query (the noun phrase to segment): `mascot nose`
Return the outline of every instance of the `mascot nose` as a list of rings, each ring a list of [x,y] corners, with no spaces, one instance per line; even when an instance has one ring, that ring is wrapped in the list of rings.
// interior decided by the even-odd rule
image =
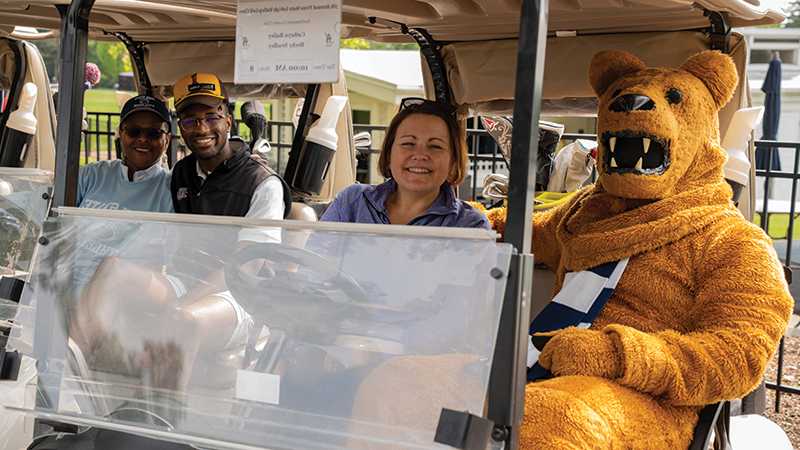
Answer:
[[[649,111],[655,110],[655,104],[649,97],[635,94],[627,94],[620,97],[609,106],[609,110],[615,112]]]

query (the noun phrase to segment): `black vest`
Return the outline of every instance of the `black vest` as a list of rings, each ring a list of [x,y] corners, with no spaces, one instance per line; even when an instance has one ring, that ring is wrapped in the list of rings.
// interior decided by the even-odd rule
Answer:
[[[172,198],[175,212],[212,215],[245,216],[249,209],[252,198],[258,185],[271,176],[277,176],[283,184],[284,219],[291,209],[291,196],[289,188],[285,181],[259,157],[251,155],[249,147],[238,138],[232,138],[231,143],[235,149],[241,144],[241,148],[215,168],[207,177],[203,184],[197,173],[196,157],[192,155],[187,156],[176,164],[173,170],[171,184]],[[188,228],[181,231],[181,241],[179,250],[173,257],[173,264],[178,275],[190,289],[221,267],[237,247],[237,233],[225,233],[207,236],[196,229]],[[204,249],[198,249],[197,239],[208,240]]]
[[[175,212],[201,214],[236,216],[244,217],[249,209],[256,187],[270,176],[278,176],[283,185],[284,199],[284,218],[288,215],[291,209],[291,198],[290,189],[283,179],[260,158],[252,156],[248,145],[237,138],[231,138],[231,144],[234,148],[241,144],[241,148],[217,166],[207,177],[203,183],[196,170],[196,155],[189,155],[177,163],[173,170],[171,184],[172,198]]]

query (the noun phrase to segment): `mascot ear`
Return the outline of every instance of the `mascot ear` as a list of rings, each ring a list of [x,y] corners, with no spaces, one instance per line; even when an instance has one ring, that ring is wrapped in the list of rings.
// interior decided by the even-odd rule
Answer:
[[[639,71],[645,67],[644,63],[632,55],[626,52],[614,50],[600,51],[594,55],[590,63],[589,70],[589,81],[590,85],[598,97],[602,96],[608,88],[610,84],[624,74]]]
[[[717,109],[721,108],[729,101],[738,82],[738,76],[734,63],[730,57],[716,50],[708,50],[693,56],[684,62],[679,69],[689,72],[702,81],[711,94],[716,104]]]

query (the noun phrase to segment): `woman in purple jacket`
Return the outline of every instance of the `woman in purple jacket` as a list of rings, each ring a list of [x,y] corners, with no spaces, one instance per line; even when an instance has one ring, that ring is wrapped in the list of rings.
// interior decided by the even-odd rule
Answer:
[[[468,161],[465,138],[456,120],[456,107],[447,103],[416,98],[402,99],[400,110],[391,122],[386,132],[378,163],[379,173],[389,180],[377,186],[354,184],[340,191],[320,221],[432,226],[465,227],[490,229],[490,224],[485,215],[457,198],[453,187],[461,183],[466,175]]]
[[[425,226],[461,227],[491,229],[486,215],[457,198],[453,187],[462,182],[466,174],[468,161],[465,139],[455,117],[455,107],[447,103],[411,98],[402,100],[400,110],[388,127],[379,158],[379,172],[389,180],[377,186],[354,184],[340,191],[320,221]],[[276,372],[285,376],[281,383],[281,405],[287,408],[346,418],[350,417],[355,394],[361,382],[384,360],[393,356],[391,352],[356,350],[348,359],[346,366],[334,355],[300,342],[292,342]],[[473,311],[461,302],[469,295],[459,283],[443,280],[417,308],[412,302],[402,302],[401,311],[378,309],[373,313],[374,330],[381,330],[378,336],[367,336],[367,341],[381,340],[394,342],[409,354],[427,354],[448,346],[469,353],[483,351],[468,346],[469,337],[458,334],[464,323],[480,312]],[[361,245],[376,245],[376,254],[385,255],[403,251],[403,241],[393,241],[393,249],[382,249],[380,242],[345,239],[340,235],[318,234],[311,235],[306,248],[332,261],[344,270],[366,264],[379,267],[375,273],[379,273],[383,265],[357,258],[366,253]],[[365,280],[356,279],[364,286],[369,286],[372,279],[367,275]],[[382,295],[380,286],[373,286],[370,292]],[[320,370],[325,374],[314,377],[308,375]],[[353,274],[364,276],[364,271],[354,269]],[[435,254],[437,249],[432,247],[423,250]],[[310,386],[305,379],[313,379]]]

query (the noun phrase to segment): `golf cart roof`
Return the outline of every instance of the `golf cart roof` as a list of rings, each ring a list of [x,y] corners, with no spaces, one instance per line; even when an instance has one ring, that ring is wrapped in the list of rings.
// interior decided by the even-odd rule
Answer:
[[[341,38],[361,38],[382,42],[414,42],[409,36],[387,21],[399,22],[413,28],[424,28],[438,42],[478,41],[518,37],[521,0],[344,0]],[[743,27],[780,23],[784,18],[782,13],[763,6],[756,0],[550,0],[548,34],[574,31],[581,34],[684,30],[708,27],[708,20],[704,15],[704,10],[728,13],[728,26]],[[92,7],[89,27],[90,39],[115,41],[115,37],[106,33],[121,32],[138,42],[233,40],[235,35],[237,1],[229,0],[97,0]],[[23,33],[14,37],[27,39],[46,38],[58,35],[60,28],[60,15],[54,5],[68,6],[67,0],[8,0],[0,3],[0,31],[12,34],[14,25],[54,31],[40,34]],[[373,23],[371,16],[384,20]]]

